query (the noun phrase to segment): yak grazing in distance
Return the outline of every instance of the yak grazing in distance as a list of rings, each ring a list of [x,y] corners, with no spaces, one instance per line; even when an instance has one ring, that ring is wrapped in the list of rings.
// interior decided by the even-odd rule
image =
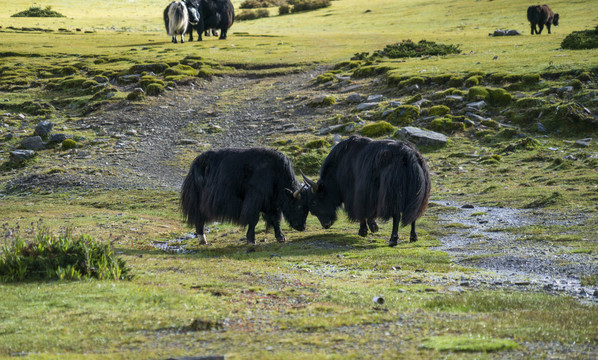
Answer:
[[[531,34],[541,34],[545,24],[549,34],[551,33],[551,25],[558,26],[559,24],[559,14],[552,11],[548,5],[536,5],[528,7],[527,12],[527,18],[530,23],[531,27]],[[538,24],[539,32],[536,27]]]
[[[186,33],[189,33],[189,41],[193,41],[193,29],[197,30],[198,41],[202,41],[202,33],[211,29],[220,29],[220,35],[219,39],[226,39],[228,29],[233,25],[234,19],[234,6],[230,0],[186,0],[187,6],[197,9],[200,19],[197,24],[188,28]],[[211,33],[215,36],[215,30]]]
[[[366,237],[369,228],[371,232],[379,231],[375,218],[393,219],[392,233],[389,242],[390,247],[397,245],[399,221],[404,226],[411,224],[410,242],[417,241],[415,222],[426,210],[430,194],[431,184],[427,165],[423,157],[409,144],[391,140],[374,141],[370,139],[357,136],[352,136],[335,146],[324,161],[320,171],[320,177],[317,183],[304,176],[304,180],[311,186],[309,205],[309,211],[317,217],[324,228],[328,228],[335,222],[337,209],[343,204],[350,220],[360,222],[359,235]]]
[[[163,15],[166,29],[168,34],[171,38],[173,43],[177,43],[177,35],[181,35],[181,43],[184,43],[184,36],[187,31],[188,24],[196,24],[199,20],[196,9],[187,7],[183,1],[174,1],[165,8]]]
[[[281,213],[291,227],[299,231],[304,230],[308,213],[307,202],[309,190],[296,180],[290,160],[281,153],[273,150],[255,148],[257,149],[227,149],[207,151],[198,156],[193,162],[182,186],[180,201],[182,212],[188,224],[195,227],[200,244],[207,244],[204,232],[204,224],[214,221],[226,221],[248,226],[247,237],[248,244],[255,244],[255,228],[261,212],[268,228],[273,226],[278,243],[287,241],[280,227]]]

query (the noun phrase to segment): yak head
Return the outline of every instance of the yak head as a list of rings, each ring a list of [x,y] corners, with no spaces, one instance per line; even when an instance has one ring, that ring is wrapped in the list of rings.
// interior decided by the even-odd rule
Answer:
[[[301,186],[299,189],[294,191],[287,188],[285,191],[286,196],[281,207],[282,212],[285,219],[294,230],[301,231],[306,229],[306,219],[308,215],[308,208],[307,204],[309,191],[305,186]]]
[[[553,19],[552,23],[554,26],[558,26],[559,24],[559,14],[557,13],[555,13],[553,17]]]
[[[337,218],[338,199],[335,199],[336,195],[332,194],[331,189],[327,189],[325,185],[321,181],[317,183],[309,179],[301,172],[305,182],[309,185],[308,200],[308,205],[309,211],[318,218],[323,228],[328,229],[333,225]]]
[[[200,16],[196,8],[192,6],[188,6],[187,9],[188,10],[189,22],[193,25],[197,24],[198,23],[200,19],[199,18]]]

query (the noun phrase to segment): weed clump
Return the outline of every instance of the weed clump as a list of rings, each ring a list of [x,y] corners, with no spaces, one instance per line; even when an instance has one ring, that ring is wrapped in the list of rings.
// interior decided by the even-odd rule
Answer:
[[[399,43],[388,45],[382,50],[377,51],[375,54],[379,56],[390,58],[405,58],[410,57],[433,56],[438,56],[454,54],[458,54],[460,50],[459,46],[450,44],[449,45],[437,43],[432,41],[422,40],[416,43],[410,40],[405,40]]]
[[[584,49],[591,49],[598,48],[598,25],[596,28],[592,30],[575,31],[565,37],[561,43],[561,48],[566,49],[571,49],[575,50]]]
[[[123,259],[117,257],[112,247],[108,244],[101,244],[90,236],[82,234],[78,239],[73,236],[70,228],[57,236],[42,227],[37,233],[34,239],[30,242],[23,240],[17,232],[10,244],[5,245],[0,252],[0,279],[5,282],[9,282],[29,280],[75,280],[95,278],[101,280],[122,280],[131,278],[130,271]]]
[[[235,16],[235,20],[244,21],[249,20],[253,20],[266,17],[269,17],[269,11],[266,9],[259,9],[255,10],[242,10],[241,13]]]
[[[331,5],[329,0],[293,0],[289,2],[293,5],[292,13],[295,13],[304,11],[308,11],[328,7]]]
[[[525,209],[530,209],[548,206],[550,205],[554,205],[560,202],[562,202],[563,198],[563,196],[560,192],[556,191],[554,192],[548,196],[546,196],[536,200],[529,203],[524,206]]]
[[[360,131],[360,134],[367,137],[378,137],[393,134],[396,130],[391,124],[385,121],[378,121],[378,122],[365,125]]]
[[[512,152],[518,150],[532,150],[540,146],[540,142],[537,140],[530,137],[526,137],[508,145],[508,146],[501,151],[501,153],[510,152]]]
[[[65,17],[64,15],[51,9],[51,6],[47,6],[44,10],[39,6],[32,6],[28,9],[11,15],[11,17]]]

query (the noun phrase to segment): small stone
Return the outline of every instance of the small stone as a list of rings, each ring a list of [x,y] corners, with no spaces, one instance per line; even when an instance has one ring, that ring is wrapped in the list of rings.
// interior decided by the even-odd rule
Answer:
[[[396,136],[402,139],[402,140],[411,142],[417,145],[441,146],[446,144],[448,140],[446,136],[440,133],[436,132],[408,126],[400,129],[396,132]]]
[[[63,134],[51,134],[48,139],[49,143],[60,143],[66,139],[68,138],[72,138],[72,136],[71,135]]]
[[[378,103],[362,103],[356,106],[356,110],[360,111],[367,110],[374,108],[378,106]]]
[[[19,164],[23,162],[36,156],[36,155],[35,151],[31,150],[13,150],[15,151],[10,151],[9,156],[10,156],[10,160],[12,163]]]
[[[546,132],[547,130],[543,124],[541,123],[537,123],[537,128],[539,132]]]
[[[33,136],[24,139],[21,141],[21,145],[24,149],[31,150],[36,150],[43,149],[45,145],[44,144],[41,137],[39,136]]]
[[[130,129],[126,131],[125,134],[131,136],[136,136],[138,135],[137,131],[133,129]]]
[[[368,96],[368,97],[366,101],[369,102],[379,102],[383,99],[383,95],[379,94],[375,94],[377,95],[372,95]]]
[[[391,100],[389,103],[390,106],[393,107],[397,107],[402,105],[402,102],[394,100]]]
[[[407,87],[407,91],[412,92],[416,92],[420,90],[420,88],[418,84],[414,84],[414,85]]]
[[[362,101],[363,97],[361,94],[354,93],[354,94],[349,95],[346,99],[347,102],[350,103],[359,103]]]
[[[39,122],[35,129],[34,134],[37,135],[41,136],[43,138],[47,137],[51,131],[54,125],[54,123],[47,121],[43,121]]]
[[[474,206],[470,204],[466,204],[464,205],[460,208],[467,209],[473,209],[474,207]]]
[[[565,87],[558,88],[557,91],[558,93],[573,92],[574,90],[573,86],[563,86]]]
[[[590,146],[591,142],[592,142],[592,138],[583,138],[585,139],[580,139],[575,141],[574,146],[579,147],[586,147]]]
[[[467,106],[475,109],[481,109],[485,107],[487,105],[485,101],[481,100],[481,101],[470,103],[467,104]]]
[[[458,95],[448,95],[444,98],[446,99],[451,100],[463,101],[463,97]]]

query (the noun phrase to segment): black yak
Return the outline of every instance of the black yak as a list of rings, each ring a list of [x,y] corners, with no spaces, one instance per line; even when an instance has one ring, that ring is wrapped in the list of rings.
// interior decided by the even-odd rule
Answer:
[[[558,26],[559,18],[559,14],[552,11],[548,5],[536,5],[528,7],[527,12],[527,18],[530,23],[531,27],[531,34],[541,34],[545,24],[549,34],[551,33],[551,25]],[[536,27],[538,24],[539,32]]]
[[[202,41],[202,33],[211,29],[220,29],[220,35],[219,39],[226,39],[228,29],[233,25],[234,19],[234,6],[230,0],[186,0],[187,6],[197,9],[200,19],[196,25],[187,29],[187,33],[189,34],[189,41],[193,41],[193,29],[197,30],[198,41]],[[211,33],[215,36],[215,31]]]
[[[177,35],[181,35],[181,43],[184,43],[184,35],[187,31],[188,24],[197,24],[199,20],[197,10],[193,8],[187,7],[183,1],[174,1],[165,8],[163,15],[166,29],[168,34],[171,38],[173,43],[177,43]]]
[[[328,228],[335,222],[337,209],[343,204],[350,220],[360,222],[359,235],[366,237],[369,228],[372,233],[379,229],[375,219],[380,218],[387,220],[393,218],[392,233],[389,242],[390,247],[397,245],[399,221],[404,226],[411,223],[410,242],[417,241],[415,222],[424,212],[427,207],[431,186],[428,168],[424,158],[408,143],[390,140],[374,141],[365,137],[351,136],[334,147],[322,165],[318,182],[314,182],[303,175],[306,183],[311,187],[309,203],[309,211],[317,217],[324,228]]]
[[[309,190],[296,180],[290,160],[281,153],[273,150],[256,148],[254,149],[227,149],[207,151],[195,158],[183,183],[180,195],[180,206],[185,219],[190,226],[195,226],[197,235],[201,244],[207,244],[204,232],[204,224],[213,221],[226,221],[248,226],[246,237],[249,244],[255,244],[255,228],[261,212],[268,228],[273,226],[277,242],[284,242],[286,239],[280,228],[281,213],[291,227],[300,231],[304,230],[308,213],[307,202]]]

